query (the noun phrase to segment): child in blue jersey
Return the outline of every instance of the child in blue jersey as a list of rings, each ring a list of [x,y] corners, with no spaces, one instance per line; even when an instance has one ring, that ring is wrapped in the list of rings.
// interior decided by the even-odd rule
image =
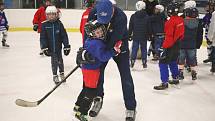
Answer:
[[[107,49],[105,44],[104,44],[106,33],[106,29],[104,25],[100,25],[95,21],[91,22],[91,21],[85,24],[85,31],[89,38],[88,37],[84,43],[84,47],[79,49],[77,56],[77,64],[81,66],[83,77],[83,82],[84,82],[82,90],[78,97],[74,111],[76,111],[76,118],[80,120],[81,121],[88,121],[87,116],[92,103],[94,98],[97,94],[97,84],[99,79],[100,73],[100,66],[105,62],[106,62],[112,57],[120,53],[120,48],[122,41],[118,41],[115,45],[113,50],[111,50]]]
[[[2,3],[0,3],[0,34],[3,35],[2,40],[2,46],[5,47],[9,47],[9,46],[6,42],[7,36],[7,32],[9,28],[7,19],[5,15],[4,8],[4,4]]]

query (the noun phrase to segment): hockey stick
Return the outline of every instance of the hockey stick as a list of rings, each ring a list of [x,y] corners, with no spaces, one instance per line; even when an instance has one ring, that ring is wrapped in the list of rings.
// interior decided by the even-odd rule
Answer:
[[[35,102],[26,101],[21,99],[18,99],[15,101],[16,105],[24,107],[36,107],[37,106],[43,101],[57,88],[65,81],[68,77],[80,67],[78,64],[74,69],[69,72],[71,73],[68,73],[64,79],[59,82],[61,83],[59,83],[49,92],[43,97],[39,100]]]

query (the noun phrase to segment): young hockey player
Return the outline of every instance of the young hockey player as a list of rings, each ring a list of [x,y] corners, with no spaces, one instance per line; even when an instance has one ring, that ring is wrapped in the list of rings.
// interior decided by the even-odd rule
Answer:
[[[88,121],[87,116],[92,103],[94,98],[96,97],[97,91],[97,85],[99,80],[100,72],[100,67],[102,63],[107,62],[110,58],[119,54],[120,52],[120,47],[122,42],[121,40],[116,43],[113,50],[110,50],[106,49],[106,45],[104,43],[106,35],[107,30],[106,30],[105,26],[100,24],[95,21],[91,22],[91,21],[85,24],[85,31],[89,38],[85,40],[84,47],[79,49],[77,56],[77,65],[81,65],[84,83],[83,88],[77,99],[76,106],[74,107],[74,111],[76,111],[76,115],[75,113],[76,118],[80,120],[81,121]]]
[[[91,10],[94,6],[95,2],[94,0],[84,0],[84,5],[88,8],[83,12],[80,24],[80,31],[82,35],[82,40],[84,40],[84,33],[85,35],[84,31],[84,27],[87,21],[89,14]]]
[[[136,60],[138,49],[139,51],[139,45],[141,48],[141,53],[143,68],[147,68],[147,49],[148,31],[147,27],[148,21],[148,16],[145,10],[146,4],[145,6],[145,2],[141,1],[139,1],[136,3],[136,7],[137,11],[133,14],[131,16],[129,24],[129,36],[131,39],[129,40],[133,40],[132,45],[131,55],[130,60],[130,64],[131,68],[133,68]]]
[[[8,47],[10,46],[6,43],[7,35],[8,35],[7,32],[9,28],[7,19],[5,15],[4,8],[4,3],[0,3],[0,33],[2,37],[2,46],[4,47]]]
[[[152,35],[154,38],[154,47],[155,55],[153,59],[154,61],[155,59],[155,61],[159,59],[160,55],[160,51],[159,49],[161,48],[165,34],[164,33],[164,24],[166,20],[166,17],[164,13],[164,7],[161,5],[156,5],[155,7],[154,14],[150,17],[149,22],[149,28],[148,26],[150,35]]]
[[[154,14],[154,12],[155,6],[158,5],[159,1],[160,0],[144,0],[142,1],[146,3],[146,9],[145,10],[149,17],[150,16]],[[149,56],[150,56],[152,52],[153,58],[154,61],[154,57],[156,56],[155,50],[154,43],[155,42],[153,36],[150,36],[149,34],[149,39],[148,39],[150,42],[149,48],[147,54]]]
[[[155,90],[163,90],[167,88],[168,88],[168,82],[171,84],[178,84],[179,82],[178,78],[179,72],[177,62],[176,63],[179,53],[179,42],[182,38],[183,40],[184,32],[184,23],[183,18],[179,17],[178,15],[179,9],[179,5],[176,3],[172,3],[167,6],[167,13],[170,18],[165,23],[164,30],[165,34],[165,38],[163,43],[162,46],[163,51],[160,58],[159,63],[160,74],[162,83],[159,85],[154,87]],[[172,79],[170,82],[169,77],[169,69],[170,69],[172,75]]]
[[[212,15],[210,26],[208,32],[208,40],[212,43],[211,46],[212,44],[212,49],[211,56],[212,66],[210,70],[213,74],[215,71],[215,12],[213,12]]]
[[[187,10],[185,12],[185,16],[184,20],[185,28],[184,39],[181,41],[180,46],[180,53],[178,61],[179,65],[179,80],[183,80],[184,78],[183,72],[185,63],[185,59],[186,60],[186,64],[190,66],[191,70],[192,81],[197,79],[197,73],[195,67],[196,69],[197,61],[197,50],[195,49],[199,49],[202,43],[203,37],[203,29],[202,24],[198,18],[198,10],[195,8],[187,8]]]
[[[42,6],[35,12],[32,23],[33,23],[33,30],[39,32],[37,33],[41,33],[41,30],[42,22],[46,20],[46,15],[45,11],[47,7],[51,5],[51,1],[50,0],[46,0],[44,5]],[[42,49],[39,54],[42,55],[43,55]],[[40,45],[41,47],[41,42]]]
[[[128,37],[127,22],[127,18],[124,12],[119,8],[115,5],[114,5],[108,0],[99,0],[96,4],[95,8],[91,10],[90,14],[89,15],[89,20],[91,20],[96,19],[100,24],[104,24],[108,29],[105,45],[106,45],[107,49],[112,50],[117,41],[122,40],[122,42],[121,53],[117,55],[119,56],[114,56],[113,59],[115,62],[117,66],[120,75],[123,93],[124,105],[125,103],[126,111],[126,115],[125,120],[128,121],[135,121],[136,113],[136,103],[134,87],[133,80],[130,70],[129,63]],[[106,63],[103,63],[100,69],[101,69],[100,77],[99,77],[97,97],[94,100],[93,106],[89,113],[90,116],[93,117],[97,116],[102,107],[103,103],[104,90],[103,86],[104,82],[104,72],[108,62],[104,62]]]
[[[211,56],[212,48],[212,44],[210,40],[208,38],[208,31],[211,20],[212,14],[215,8],[215,4],[213,2],[209,1],[206,7],[206,10],[207,12],[203,18],[202,23],[203,21],[203,25],[205,29],[205,37],[207,44],[207,46],[208,58],[202,61],[205,63],[207,63],[212,61]]]
[[[59,19],[58,18],[57,8],[54,6],[48,6],[46,9],[46,13],[47,21],[44,21],[42,24],[41,32],[40,34],[40,38],[41,48],[46,56],[51,56],[51,61],[53,77],[53,81],[57,84],[60,82],[58,78],[57,71],[59,67],[59,69],[61,80],[64,78],[64,67],[62,55],[61,49],[62,51],[62,43],[64,46],[64,55],[69,55],[70,51],[70,47],[68,37],[65,29],[63,25]]]
[[[180,16],[184,18],[188,15],[185,14],[189,13],[186,11],[190,11],[191,8],[195,8],[196,6],[196,2],[192,0],[189,0],[184,3],[183,14]],[[191,68],[189,64],[189,62],[186,62],[189,60],[185,60],[185,62],[184,66],[188,72],[191,72]],[[186,57],[184,58],[188,58],[188,56],[186,52],[185,55]],[[197,11],[196,11],[197,13],[199,12]]]

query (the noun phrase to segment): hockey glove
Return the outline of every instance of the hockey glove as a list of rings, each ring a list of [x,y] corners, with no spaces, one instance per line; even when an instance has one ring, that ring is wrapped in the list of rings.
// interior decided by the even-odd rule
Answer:
[[[39,30],[38,29],[38,24],[34,24],[33,29],[35,31]]]
[[[6,25],[7,32],[9,29],[9,25]]]
[[[46,48],[42,49],[43,53],[47,56],[51,56],[51,54],[48,49],[49,48]]]
[[[64,47],[63,51],[64,49],[64,55],[67,55],[65,56],[69,55],[71,48],[69,44],[68,46]]]
[[[113,50],[114,48],[114,55],[117,56],[121,51],[121,49],[120,49],[122,45],[122,41],[120,40],[116,42],[116,45],[115,43]]]
[[[207,45],[211,45],[213,43],[209,40],[206,40]]]
[[[95,62],[95,58],[94,58],[82,47],[80,47],[78,53],[77,51],[76,62],[77,65],[88,64],[94,64]]]
[[[162,60],[166,58],[167,54],[167,49],[163,48],[159,48],[160,54],[160,60]]]

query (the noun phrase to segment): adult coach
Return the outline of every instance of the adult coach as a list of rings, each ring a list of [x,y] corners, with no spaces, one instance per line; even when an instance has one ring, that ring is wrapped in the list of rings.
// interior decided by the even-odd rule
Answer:
[[[131,74],[129,66],[129,57],[128,38],[127,21],[127,17],[123,11],[121,9],[114,5],[108,0],[99,0],[94,9],[93,8],[91,12],[88,19],[89,20],[97,19],[98,23],[103,24],[108,28],[108,30],[106,40],[106,44],[108,49],[112,49],[117,41],[121,40],[123,43],[121,49],[121,53],[117,56],[113,57],[113,59],[116,63],[120,74],[123,93],[124,101],[126,109],[126,121],[135,121],[136,111],[136,102],[134,88],[133,80]],[[107,62],[101,66],[101,72],[99,81],[98,86],[98,93],[97,98],[94,99],[94,104],[92,109],[89,114],[92,117],[96,117],[99,112],[102,106],[103,102],[104,90],[103,86],[104,82],[104,73],[106,66],[109,63]]]

